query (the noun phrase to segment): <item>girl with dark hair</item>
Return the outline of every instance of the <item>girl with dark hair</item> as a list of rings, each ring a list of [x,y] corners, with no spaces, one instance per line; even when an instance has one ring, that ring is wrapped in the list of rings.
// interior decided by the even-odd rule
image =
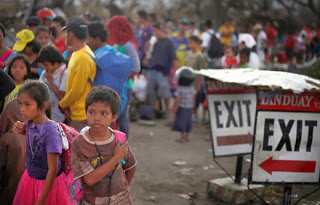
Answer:
[[[41,48],[41,46],[39,42],[38,43],[35,39],[28,43],[27,44],[22,52],[24,54],[28,57],[30,65],[31,65],[32,79],[39,79],[39,77],[43,71],[43,69],[38,67],[38,54]]]
[[[189,134],[192,129],[192,118],[193,108],[195,104],[195,97],[196,91],[193,85],[193,82],[195,78],[195,74],[193,73],[193,69],[190,67],[184,66],[179,69],[176,72],[178,84],[179,85],[175,93],[175,100],[174,105],[172,110],[175,114],[175,120],[173,125],[172,130],[181,132],[181,138],[176,140],[178,142],[185,142],[189,141]]]
[[[3,69],[5,66],[4,61],[14,52],[11,49],[4,45],[3,44],[4,39],[6,35],[5,33],[5,29],[3,25],[0,22],[0,69]]]
[[[16,86],[15,88],[5,99],[4,107],[13,99],[17,97],[18,93],[18,92],[24,81],[31,78],[31,67],[27,58],[27,57],[21,54],[19,54],[12,58],[8,67],[8,73],[10,77],[14,80]]]
[[[20,53],[25,54],[28,58],[29,62],[31,66],[32,78],[34,79],[38,79],[43,69],[39,68],[38,67],[38,62],[37,57],[39,52],[41,48],[41,46],[39,42],[37,42],[32,31],[28,29],[24,29],[17,33],[16,38],[17,39],[13,47],[14,53],[8,57],[5,63],[6,67],[9,64],[11,59],[16,55]]]
[[[26,170],[21,178],[12,204],[17,205],[23,204],[28,205],[40,204],[61,205],[68,205],[72,203],[68,193],[69,193],[66,175],[62,170],[61,156],[62,150],[62,142],[61,135],[56,122],[50,120],[46,112],[47,108],[50,107],[50,92],[48,86],[41,82],[32,80],[23,84],[18,93],[18,99],[20,106],[20,110],[23,117],[28,122],[24,123],[17,121],[14,125],[12,131],[15,133],[23,134],[26,126]]]

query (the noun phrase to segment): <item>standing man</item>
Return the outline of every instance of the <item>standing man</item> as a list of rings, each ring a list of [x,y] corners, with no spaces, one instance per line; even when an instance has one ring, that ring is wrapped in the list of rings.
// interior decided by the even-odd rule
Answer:
[[[60,110],[65,114],[67,119],[71,121],[70,125],[79,131],[87,125],[86,119],[85,106],[85,100],[88,93],[92,87],[89,81],[89,78],[93,83],[96,73],[96,66],[94,60],[90,57],[94,55],[91,49],[86,45],[86,41],[88,36],[88,26],[85,22],[81,17],[71,17],[68,22],[66,27],[67,33],[66,39],[68,47],[73,53],[71,57],[68,65],[68,69],[66,89],[66,93],[64,97],[59,104]]]
[[[268,52],[269,59],[272,61],[274,56],[273,50],[274,52],[274,46],[277,33],[275,29],[272,25],[271,22],[267,22],[266,27],[267,40]]]
[[[148,80],[147,87],[147,104],[154,106],[158,98],[162,98],[165,99],[165,110],[167,114],[169,111],[169,99],[171,95],[169,83],[169,77],[172,66],[176,70],[178,67],[178,61],[176,60],[176,56],[174,47],[173,43],[170,39],[166,37],[163,29],[160,23],[155,23],[153,26],[154,35],[156,36],[157,40],[154,47],[151,57],[148,62],[148,67],[146,71],[146,76]]]
[[[257,37],[256,42],[256,50],[260,60],[260,62],[265,62],[265,50],[267,47],[267,35],[263,29],[263,28],[262,24],[256,24],[253,28],[255,32]]]
[[[231,45],[232,41],[232,37],[234,33],[235,29],[231,19],[227,18],[224,24],[220,27],[219,31],[221,36],[221,38],[220,40],[223,45]]]
[[[175,47],[176,53],[176,55],[179,61],[179,67],[184,66],[185,64],[185,53],[189,50],[188,43],[188,37],[186,34],[187,28],[188,30],[188,25],[189,23],[187,19],[183,18],[179,20],[179,31],[178,33],[174,33],[174,37],[172,39],[173,42]]]
[[[153,26],[148,23],[148,16],[146,12],[147,11],[141,10],[137,13],[136,27],[136,31],[137,41],[139,48],[140,61],[142,62],[144,60],[145,56],[146,47],[149,46],[149,41],[153,35],[152,27]]]
[[[210,41],[212,36],[215,35],[216,35],[214,30],[212,28],[212,22],[209,18],[208,20],[206,20],[203,26],[203,32],[201,38],[202,42],[201,45],[202,49],[207,61],[208,65],[209,68],[213,68],[213,69],[222,67],[221,66],[220,64],[221,58],[221,57],[214,58],[210,58],[208,55],[208,51],[210,47]]]

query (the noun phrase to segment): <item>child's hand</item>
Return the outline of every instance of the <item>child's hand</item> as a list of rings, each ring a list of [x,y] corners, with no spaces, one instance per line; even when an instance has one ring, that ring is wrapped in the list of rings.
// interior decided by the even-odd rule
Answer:
[[[45,76],[50,84],[54,83],[53,82],[53,77],[51,72],[47,70],[46,71]]]
[[[126,142],[121,146],[120,147],[120,142],[118,142],[116,146],[114,151],[114,155],[117,159],[118,160],[120,161],[122,159],[126,157],[124,156],[126,156],[128,152],[129,146],[128,142]]]
[[[24,134],[24,123],[23,123],[19,121],[18,121],[14,123],[12,130],[12,132],[19,134]]]

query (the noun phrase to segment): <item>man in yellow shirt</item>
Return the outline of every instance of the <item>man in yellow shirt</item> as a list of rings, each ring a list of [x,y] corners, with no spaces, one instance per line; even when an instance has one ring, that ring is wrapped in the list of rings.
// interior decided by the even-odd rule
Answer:
[[[220,40],[223,45],[231,45],[232,41],[232,37],[234,33],[235,29],[232,23],[231,19],[226,19],[225,23],[221,26],[219,30],[221,37],[221,39]]]
[[[66,91],[65,95],[59,104],[60,110],[66,115],[66,119],[71,121],[70,125],[74,128],[79,131],[87,125],[86,119],[85,106],[85,100],[88,93],[91,90],[92,86],[90,82],[93,82],[96,74],[96,64],[92,58],[94,55],[90,48],[86,44],[88,33],[88,26],[85,22],[81,17],[71,17],[68,22],[66,27],[67,33],[66,39],[68,47],[73,54],[70,59],[68,66],[68,70],[66,87]]]

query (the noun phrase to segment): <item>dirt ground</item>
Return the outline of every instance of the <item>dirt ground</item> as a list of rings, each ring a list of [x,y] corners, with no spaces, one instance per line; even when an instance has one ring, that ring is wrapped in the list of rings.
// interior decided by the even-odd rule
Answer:
[[[185,205],[190,204],[188,200],[177,196],[177,194],[182,194],[197,193],[198,196],[195,201],[197,205],[205,205],[210,204],[223,205],[228,203],[222,202],[208,196],[206,190],[208,181],[214,179],[222,178],[227,176],[213,160],[212,147],[208,137],[210,134],[210,129],[209,125],[202,125],[201,123],[193,124],[193,130],[190,136],[190,142],[182,143],[175,142],[181,135],[177,132],[173,132],[167,124],[168,119],[162,119],[160,120],[155,120],[157,126],[150,126],[140,125],[136,122],[131,123],[131,135],[129,141],[138,162],[137,166],[137,170],[130,188],[134,205],[152,205],[156,204],[165,205]],[[234,175],[236,161],[236,157],[225,157],[216,159],[231,175]],[[279,186],[275,186],[277,194],[265,194],[264,199],[270,204],[282,204],[282,199],[281,194],[283,187]],[[319,187],[315,185],[294,185],[292,194],[298,194],[298,198]],[[320,190],[312,195],[297,204],[320,204]],[[243,172],[244,176],[248,171],[250,155],[247,155],[244,161]],[[186,165],[180,166],[172,165],[178,160],[186,162]],[[263,204],[260,200],[255,200],[249,204]],[[293,198],[292,203],[298,200]],[[265,187],[270,190],[270,186]]]

